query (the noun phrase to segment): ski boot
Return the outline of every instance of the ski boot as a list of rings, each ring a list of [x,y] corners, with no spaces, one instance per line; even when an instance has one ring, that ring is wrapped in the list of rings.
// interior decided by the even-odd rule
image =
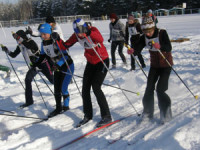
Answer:
[[[85,124],[91,120],[90,118],[86,117],[84,117],[83,120],[82,120],[76,125],[76,129],[77,128]]]
[[[112,118],[110,117],[104,117],[106,118],[102,118],[102,119],[96,126],[96,127],[100,127],[112,122]]]
[[[21,105],[18,107],[22,109],[29,106],[33,104],[34,103],[26,103]]]
[[[48,117],[49,118],[53,117],[61,113],[62,111],[62,109],[57,109],[57,108],[49,114]]]

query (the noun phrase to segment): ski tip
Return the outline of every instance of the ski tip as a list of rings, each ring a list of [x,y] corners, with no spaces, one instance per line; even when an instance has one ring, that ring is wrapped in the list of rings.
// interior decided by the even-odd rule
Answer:
[[[138,97],[140,94],[138,91],[137,93]]]
[[[198,95],[194,96],[195,99],[197,100],[198,99]]]

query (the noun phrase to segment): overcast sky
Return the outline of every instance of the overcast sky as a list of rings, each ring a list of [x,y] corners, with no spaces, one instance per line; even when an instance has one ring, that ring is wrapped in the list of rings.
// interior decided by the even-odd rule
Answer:
[[[0,2],[9,3],[15,3],[19,1],[17,0],[0,0]]]

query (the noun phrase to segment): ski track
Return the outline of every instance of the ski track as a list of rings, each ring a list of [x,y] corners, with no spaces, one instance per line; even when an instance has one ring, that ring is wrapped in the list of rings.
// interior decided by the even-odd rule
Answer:
[[[172,71],[169,82],[169,89],[167,92],[170,96],[172,100],[172,110],[174,119],[168,123],[161,125],[159,123],[159,113],[156,92],[155,95],[155,118],[153,122],[146,122],[138,123],[139,118],[130,104],[119,89],[117,89],[103,85],[102,88],[105,94],[114,120],[126,115],[131,114],[133,115],[107,128],[101,130],[75,143],[63,148],[76,150],[83,149],[136,149],[140,150],[149,149],[180,149],[195,150],[200,149],[199,127],[200,119],[200,108],[199,100],[195,100],[178,78]],[[77,129],[73,127],[83,118],[82,107],[82,99],[74,83],[69,85],[70,97],[70,110],[46,121],[33,124],[40,120],[11,117],[9,116],[0,116],[0,149],[5,150],[10,149],[25,150],[40,149],[45,150],[54,149],[94,129],[97,122],[101,119],[100,115],[100,111],[93,92],[91,94],[94,118],[86,125]],[[200,31],[199,26],[200,15],[186,15],[182,16],[158,17],[159,21],[158,26],[167,30],[170,38],[190,38],[190,41],[179,43],[172,43],[174,63],[174,68],[193,93],[199,95],[200,79],[200,43]],[[55,107],[55,100],[48,88],[43,82],[39,75],[36,76],[36,80],[44,97],[47,106],[47,110],[33,82],[33,92],[34,104],[28,108],[18,109],[19,105],[25,102],[24,91],[13,71],[10,78],[4,79],[5,73],[0,71],[0,109],[12,111],[17,115],[22,115],[27,116],[45,118]],[[142,110],[142,99],[146,86],[147,79],[140,70],[130,71],[130,56],[126,53],[126,49],[123,50],[127,59],[128,66],[123,66],[120,58],[116,50],[117,68],[110,70],[122,88],[135,92],[140,92],[139,96],[133,93],[125,92],[133,105],[140,114]],[[84,56],[84,51],[79,44],[76,44],[69,50],[75,63],[75,74],[82,77],[86,62]],[[12,39],[11,31],[16,31],[20,29],[24,29],[24,27],[14,27],[12,28],[5,28],[7,39],[1,35],[0,39],[1,43],[7,46],[10,50],[14,50],[16,46],[16,42]],[[11,60],[24,86],[24,81],[27,68],[23,60],[21,54],[16,58]],[[106,42],[109,37],[109,28],[108,30],[109,21],[92,21],[93,25],[99,28],[105,40],[104,44],[107,48],[110,55],[110,43]],[[66,24],[61,24],[66,40],[73,32],[71,22]],[[144,70],[147,75],[150,63],[148,50],[144,49],[143,54],[147,66]],[[108,73],[104,83],[115,86],[118,86],[113,80],[109,73]],[[10,66],[8,61],[4,53],[0,50],[1,64]],[[82,78],[75,77],[78,87],[82,90]],[[42,76],[53,91],[53,87],[41,72]],[[112,144],[108,143],[121,136],[121,139]],[[33,38],[40,45],[40,38]],[[136,64],[136,69],[140,68]],[[125,23],[126,20],[121,20]]]

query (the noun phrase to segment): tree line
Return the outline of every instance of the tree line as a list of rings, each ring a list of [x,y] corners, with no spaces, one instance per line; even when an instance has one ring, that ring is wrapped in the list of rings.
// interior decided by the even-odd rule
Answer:
[[[43,18],[49,15],[55,16],[59,16],[82,15],[89,15],[92,17],[98,17],[104,15],[108,15],[113,12],[119,15],[125,15],[125,14],[137,11],[141,11],[145,12],[149,9],[155,10],[160,8],[165,9],[169,9],[178,5],[180,5],[184,2],[188,3],[187,4],[187,8],[200,8],[200,1],[188,0],[164,0],[166,1],[160,0],[155,0],[151,1],[147,0],[98,0],[92,1],[76,0],[19,0],[18,3],[13,4],[11,3],[0,3],[0,20],[4,21],[11,20],[26,20],[34,18]]]

